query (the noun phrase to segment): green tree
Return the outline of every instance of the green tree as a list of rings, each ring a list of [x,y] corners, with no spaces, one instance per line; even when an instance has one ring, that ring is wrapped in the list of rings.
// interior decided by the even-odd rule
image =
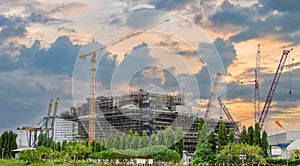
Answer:
[[[251,146],[247,144],[240,144],[230,143],[226,145],[225,145],[221,151],[219,153],[217,157],[217,163],[220,164],[226,165],[229,164],[238,165],[242,164],[242,160],[240,157],[241,154],[247,156],[247,157],[245,160],[245,164],[250,164],[248,165],[257,164],[264,164],[266,163],[265,159],[261,155],[261,150],[259,147],[255,146]]]
[[[253,143],[254,131],[253,126],[249,126],[248,128],[247,137],[247,142],[249,145],[253,145]]]
[[[66,150],[67,142],[68,141],[64,140],[62,142],[61,150]]]
[[[43,133],[40,133],[38,136],[37,146],[42,146],[43,138]]]
[[[121,149],[125,150],[126,148],[126,135],[123,133],[120,139],[120,149]]]
[[[91,145],[91,151],[92,153],[96,152],[96,141],[94,140],[92,140]]]
[[[227,130],[225,124],[223,123],[222,122],[219,128],[218,137],[218,147],[219,151],[226,145],[228,144]]]
[[[204,118],[200,118],[199,120],[198,127],[198,140],[203,141],[208,136],[208,132],[206,120]]]
[[[145,129],[142,133],[142,136],[139,143],[139,148],[143,148],[147,146],[148,144],[148,137],[146,132]]]
[[[130,144],[130,148],[133,149],[138,149],[139,141],[140,138],[137,131],[136,131],[134,135],[133,136],[132,140]]]
[[[300,159],[300,150],[296,149],[292,151],[290,157],[291,160],[296,160]]]
[[[201,142],[199,140],[199,142],[196,149],[195,154],[193,157],[194,160],[196,160],[196,159],[201,161],[201,163],[213,163],[216,157],[215,154],[215,152],[211,149],[212,145],[209,143],[207,139],[206,139]]]
[[[78,142],[78,143],[75,144],[77,145],[70,145],[66,147],[66,151],[69,156],[71,156],[71,158],[73,162],[74,165],[76,165],[76,161],[81,158],[83,159],[87,154],[91,152],[90,148],[83,143],[82,142]]]
[[[156,137],[153,131],[152,132],[152,133],[150,137],[149,144],[149,146],[152,146],[157,144],[156,141]]]
[[[233,129],[230,129],[229,136],[228,141],[229,139],[229,143],[234,143],[235,142],[234,137],[234,133]]]
[[[11,151],[17,148],[16,137],[17,139],[17,134],[16,134],[11,131],[5,131],[5,132],[1,134],[0,139],[1,137],[1,150],[3,147],[4,151],[4,156],[5,158],[9,158],[13,157],[13,152]]]
[[[61,151],[61,144],[62,143],[58,142],[56,144],[55,150],[59,152]]]
[[[165,145],[169,148],[174,145],[175,137],[175,135],[174,135],[171,127],[169,127],[171,126],[167,127],[165,134]]]
[[[174,150],[179,154],[180,158],[182,158],[184,145],[184,140],[182,132],[182,128],[180,127],[178,127],[175,135],[175,144],[174,144],[172,149]]]
[[[215,139],[214,131],[210,131],[208,137],[207,136],[208,143],[211,145],[211,149],[215,154],[217,149],[216,146],[217,145]]]
[[[116,133],[113,139],[113,148],[119,149],[120,147],[120,137],[119,133]]]
[[[159,130],[158,134],[157,135],[157,144],[160,145],[165,145],[165,138],[164,134],[162,130]]]
[[[245,126],[243,126],[243,129],[241,133],[240,139],[240,143],[243,144],[247,144],[248,143],[247,136],[247,130]]]
[[[134,133],[132,129],[130,129],[127,136],[126,143],[126,149],[131,149],[131,143]]]
[[[32,150],[28,150],[20,151],[18,155],[20,160],[22,160],[26,162],[28,164],[29,164],[33,163],[38,162],[40,161],[40,157],[39,154],[38,154],[36,149]]]
[[[40,159],[44,162],[45,162],[50,159],[50,154],[53,152],[51,148],[43,146],[40,146],[36,148],[38,154]]]
[[[262,136],[261,143],[261,147],[263,151],[263,157],[267,158],[268,157],[268,153],[269,145],[267,138],[268,137],[266,131],[263,131]]]
[[[111,149],[109,148],[113,148],[113,142],[114,138],[113,134],[110,134],[106,141],[106,148]]]
[[[261,147],[261,141],[260,128],[258,123],[256,123],[255,126],[253,136],[253,145],[255,145]]]

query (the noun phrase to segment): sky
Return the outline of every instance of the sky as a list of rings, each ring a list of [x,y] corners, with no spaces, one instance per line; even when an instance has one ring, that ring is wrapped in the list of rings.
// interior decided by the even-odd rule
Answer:
[[[281,132],[287,130],[299,130],[300,118],[300,86],[297,86],[300,78],[300,25],[300,0],[255,0],[251,1],[243,0],[218,0],[212,1],[196,0],[89,0],[85,2],[74,0],[63,1],[59,0],[46,1],[38,0],[1,0],[0,6],[0,132],[7,130],[14,130],[20,135],[25,134],[14,129],[18,127],[34,125],[46,115],[50,99],[60,98],[59,113],[86,100],[89,95],[89,56],[84,61],[78,58],[78,54],[83,54],[92,50],[92,39],[95,39],[94,48],[106,47],[105,51],[97,51],[96,95],[119,95],[142,88],[154,92],[168,94],[184,93],[186,98],[186,104],[201,114],[205,112],[215,72],[222,72],[222,82],[216,96],[222,95],[224,102],[235,120],[240,121],[242,125],[250,126],[254,123],[254,107],[253,103],[254,87],[253,83],[258,43],[261,50],[261,77],[260,82],[261,110],[264,104],[283,50],[293,48],[287,59],[275,93],[264,129],[271,133]],[[212,115],[218,117],[220,108],[215,100]],[[242,81],[249,82],[241,85],[224,95],[225,91]],[[285,129],[279,128],[273,121],[279,120]],[[288,93],[291,88],[292,94]]]

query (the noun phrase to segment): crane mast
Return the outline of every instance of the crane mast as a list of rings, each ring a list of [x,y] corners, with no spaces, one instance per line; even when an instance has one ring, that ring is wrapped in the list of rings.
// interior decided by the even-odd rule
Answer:
[[[53,115],[52,124],[51,123],[52,136],[52,140],[54,137],[54,128],[57,114],[58,110],[59,98],[57,98],[55,104]]]
[[[167,19],[162,22],[155,24],[148,28],[144,29],[141,31],[131,33],[121,38],[117,39],[105,44],[104,46],[97,49],[94,48],[94,40],[93,38],[92,45],[92,51],[87,53],[78,55],[78,57],[84,60],[89,56],[92,55],[90,62],[90,89],[89,108],[89,129],[88,133],[89,135],[88,140],[90,144],[95,138],[95,129],[96,109],[96,101],[95,97],[96,87],[96,52],[105,50],[107,48],[122,42],[126,40],[139,35],[147,31],[156,26],[171,20]]]
[[[234,126],[236,134],[236,135],[240,136],[240,134],[241,134],[239,129],[236,123],[233,119],[231,115],[228,110],[228,109],[223,102],[221,98],[221,96],[219,96],[218,99],[219,104],[221,107],[223,111],[226,115],[229,120],[231,121]]]
[[[280,78],[282,71],[288,55],[293,49],[289,49],[291,50],[283,50],[283,53],[281,57],[280,61],[273,79],[273,81],[270,88],[266,101],[260,116],[259,121],[259,125],[260,129],[262,129],[264,122],[267,116],[268,112],[269,111],[273,96],[274,96],[276,88]]]
[[[51,99],[49,105],[47,115],[46,123],[45,124],[45,128],[48,128],[49,124],[51,111],[52,107],[53,99]]]
[[[91,57],[90,64],[91,62],[90,71],[90,91],[89,108],[89,136],[88,140],[90,144],[95,138],[95,130],[96,106],[95,92],[96,86],[96,66],[95,68],[96,60],[96,55],[94,47],[94,40],[93,38],[92,44],[93,56]]]
[[[213,85],[211,89],[209,100],[207,106],[206,113],[205,111],[205,116],[203,117],[208,118],[210,117],[211,110],[213,106],[214,101],[216,94],[217,88],[220,83],[221,79],[221,73],[217,72],[215,77]]]
[[[255,84],[254,97],[254,122],[257,123],[258,118],[260,115],[260,93],[259,89],[260,73],[260,44],[258,44],[257,54],[256,58],[256,62],[255,77],[255,82],[254,86]]]

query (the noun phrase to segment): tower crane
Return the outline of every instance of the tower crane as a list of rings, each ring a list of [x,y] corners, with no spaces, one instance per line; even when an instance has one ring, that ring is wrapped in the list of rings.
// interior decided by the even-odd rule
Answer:
[[[211,110],[213,106],[215,97],[216,95],[217,88],[220,83],[221,79],[221,73],[219,72],[217,72],[215,76],[213,85],[211,89],[209,100],[207,106],[204,118],[209,118],[210,116]]]
[[[95,128],[96,108],[96,101],[95,97],[96,85],[96,75],[95,77],[96,70],[96,66],[95,68],[96,62],[96,52],[105,50],[105,49],[113,46],[126,40],[139,35],[147,31],[156,26],[171,20],[167,19],[164,22],[152,25],[152,26],[141,31],[131,33],[121,38],[112,41],[97,49],[94,48],[94,38],[92,41],[92,51],[84,54],[80,54],[78,57],[84,60],[89,56],[92,55],[90,62],[90,89],[89,108],[89,125],[88,138],[88,142],[91,143],[95,138]]]
[[[257,123],[258,118],[260,115],[260,93],[259,89],[260,73],[260,44],[258,44],[258,46],[256,58],[256,63],[255,76],[255,80],[254,80],[255,82],[254,87],[255,85],[254,96],[254,122]]]
[[[221,108],[229,120],[233,123],[236,135],[239,136],[241,135],[239,134],[241,134],[238,126],[237,123],[236,123],[228,110],[228,109],[224,103],[221,98],[221,96],[218,97],[218,102]],[[245,82],[240,82],[240,84],[238,84],[233,87],[226,92],[224,93],[226,94],[230,92],[231,91],[244,83]]]
[[[275,93],[276,88],[280,78],[282,71],[288,55],[293,49],[289,49],[291,50],[283,50],[283,52],[280,61],[273,79],[273,81],[270,88],[266,101],[260,116],[258,124],[259,124],[260,129],[262,129],[264,122],[266,118],[271,105],[272,100]]]

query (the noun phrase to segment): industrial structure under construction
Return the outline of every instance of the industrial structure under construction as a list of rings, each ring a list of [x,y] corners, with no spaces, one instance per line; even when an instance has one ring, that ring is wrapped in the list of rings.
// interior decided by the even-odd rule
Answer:
[[[169,126],[171,126],[174,130],[178,127],[182,127],[184,133],[185,143],[185,150],[192,152],[195,150],[197,142],[198,124],[200,116],[193,112],[191,107],[185,106],[183,95],[169,95],[150,93],[142,90],[121,96],[106,97],[102,96],[96,98],[95,139],[104,138],[113,133],[127,133],[131,129],[138,132],[140,134],[145,130],[149,136],[153,132],[155,133],[159,130],[163,130]],[[86,103],[79,104],[77,107],[73,107],[61,114],[61,118],[78,124],[75,129],[68,129],[71,131],[77,130],[74,134],[73,140],[84,140],[88,138],[89,120],[89,98]],[[234,125],[230,120],[211,119],[207,119],[208,128],[215,130],[217,134],[220,123],[225,123],[227,127],[235,129]]]

